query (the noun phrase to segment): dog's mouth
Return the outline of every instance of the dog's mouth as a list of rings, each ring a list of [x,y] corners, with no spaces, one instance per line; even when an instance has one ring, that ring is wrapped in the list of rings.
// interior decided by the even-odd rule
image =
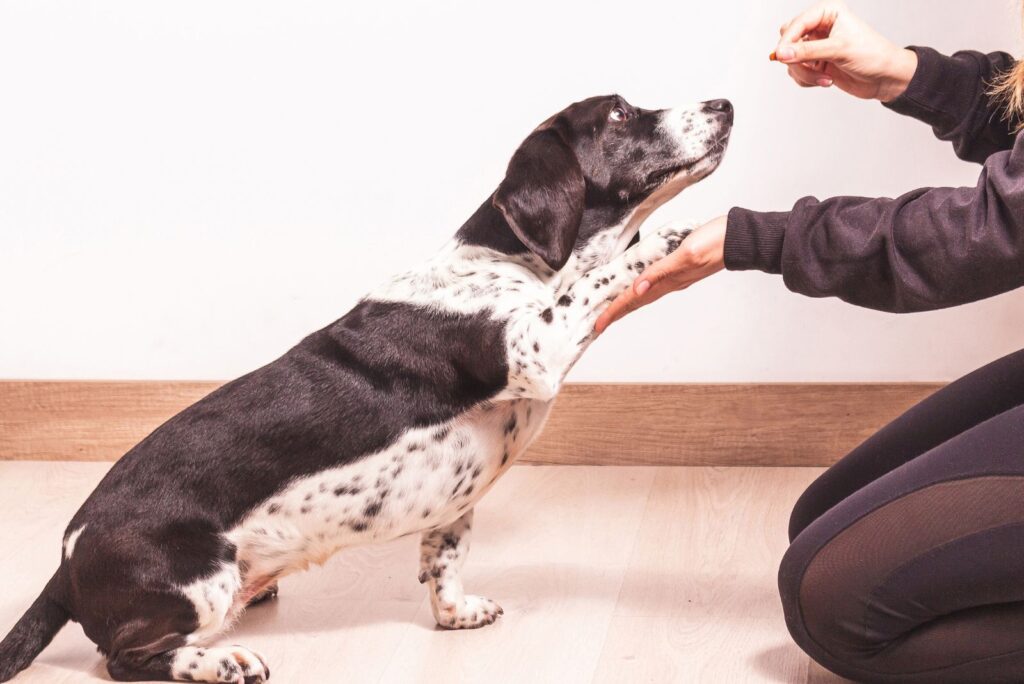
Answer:
[[[687,174],[706,161],[713,161],[711,171],[724,154],[728,144],[729,133],[725,132],[716,139],[700,157],[682,164],[675,165],[654,173],[647,179],[650,186],[656,188],[683,174]]]

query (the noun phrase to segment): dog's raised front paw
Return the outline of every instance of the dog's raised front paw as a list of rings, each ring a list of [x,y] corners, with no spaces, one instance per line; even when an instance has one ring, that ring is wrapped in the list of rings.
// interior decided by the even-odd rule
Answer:
[[[641,272],[652,263],[674,252],[698,224],[691,222],[682,223],[673,222],[661,227],[656,231],[642,240],[630,250],[638,261],[635,265],[636,270]]]
[[[503,614],[503,609],[495,602],[485,597],[473,595],[465,595],[460,602],[445,602],[440,600],[432,602],[433,612],[438,625],[447,629],[471,629],[488,625],[496,621],[499,616]]]

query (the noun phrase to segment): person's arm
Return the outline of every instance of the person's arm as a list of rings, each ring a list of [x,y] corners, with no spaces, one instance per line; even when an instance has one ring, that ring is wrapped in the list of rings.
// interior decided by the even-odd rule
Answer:
[[[1007,53],[997,52],[986,55],[979,52],[963,51],[947,57],[927,47],[912,47],[918,58],[916,71],[906,90],[899,96],[883,105],[898,113],[913,117],[931,126],[937,138],[951,142],[958,158],[981,163],[994,152],[1011,149],[1018,121],[1009,121],[1000,103],[988,93],[999,75],[1014,67],[1015,60]]]
[[[758,270],[781,274],[790,290],[813,297],[835,296],[859,306],[893,312],[909,312],[944,308],[978,300],[1024,286],[1024,141],[1012,150],[990,156],[975,187],[921,189],[894,199],[840,197],[822,201],[805,197],[790,212],[764,213],[735,208],[730,212],[724,238],[724,265],[731,270]]]
[[[755,270],[782,275],[789,290],[813,297],[837,297],[855,305],[891,312],[915,312],[950,307],[1024,287],[1024,139],[1014,149],[989,156],[976,187],[920,189],[895,199],[839,197],[821,201],[809,197],[799,201],[790,212],[756,212],[738,207],[696,229],[675,252],[649,266],[599,317],[594,329],[599,334],[617,319],[674,291],[681,290],[724,268],[731,270]]]

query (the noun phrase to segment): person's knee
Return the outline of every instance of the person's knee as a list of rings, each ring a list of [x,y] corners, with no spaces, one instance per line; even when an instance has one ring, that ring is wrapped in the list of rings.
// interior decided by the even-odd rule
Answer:
[[[818,548],[811,545],[798,543],[790,546],[780,566],[778,581],[781,600],[787,627],[794,642],[816,662],[836,674],[859,681],[886,681],[884,674],[876,673],[878,678],[865,678],[872,670],[871,655],[877,651],[879,644],[871,643],[867,636],[841,617],[849,612],[846,608],[850,602],[859,600],[847,592],[844,587],[825,581],[805,582],[805,572]]]

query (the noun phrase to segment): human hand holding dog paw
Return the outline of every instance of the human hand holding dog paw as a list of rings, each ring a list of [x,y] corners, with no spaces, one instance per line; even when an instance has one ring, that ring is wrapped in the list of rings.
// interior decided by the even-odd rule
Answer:
[[[658,299],[670,292],[684,289],[724,268],[724,244],[727,216],[720,216],[692,231],[674,252],[646,268],[629,289],[619,295],[599,317],[595,325],[595,331],[600,334],[612,323],[629,313]]]
[[[813,6],[780,28],[780,39],[772,58],[787,65],[790,77],[802,87],[828,87],[833,85],[856,97],[889,102],[905,91],[916,70],[918,56],[912,51],[898,47],[856,16],[841,0],[826,0]]]

